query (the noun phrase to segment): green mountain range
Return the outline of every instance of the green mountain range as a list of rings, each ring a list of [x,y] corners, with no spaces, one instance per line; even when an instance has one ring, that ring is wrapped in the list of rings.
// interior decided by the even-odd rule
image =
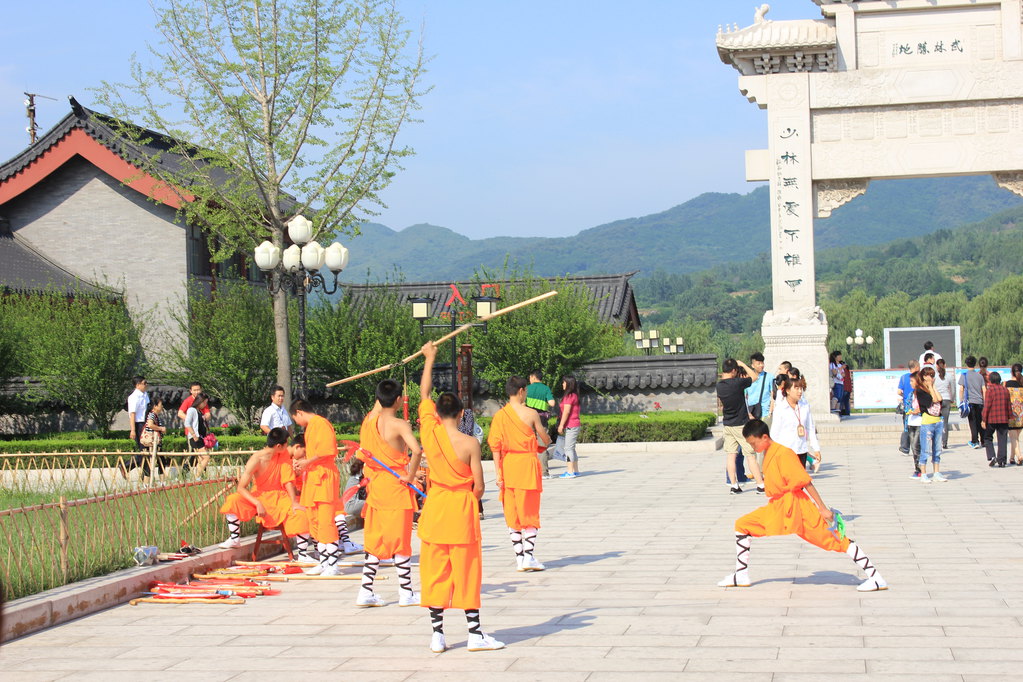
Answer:
[[[437,225],[419,224],[397,231],[376,223],[364,223],[361,234],[350,241],[352,264],[345,279],[377,281],[394,277],[396,270],[411,281],[438,281],[469,278],[480,265],[497,269],[506,261],[531,266],[539,275],[594,274],[640,270],[639,278],[659,273],[677,274],[704,271],[722,264],[742,262],[753,252],[767,252],[769,245],[769,197],[767,187],[762,186],[747,194],[706,193],[663,212],[643,217],[618,220],[564,238],[502,237],[474,240]],[[830,219],[816,221],[815,239],[818,250],[847,245],[871,246],[896,239],[925,235],[983,219],[999,211],[1023,204],[1022,199],[998,187],[989,176],[894,180],[872,183],[866,194],[836,211]]]

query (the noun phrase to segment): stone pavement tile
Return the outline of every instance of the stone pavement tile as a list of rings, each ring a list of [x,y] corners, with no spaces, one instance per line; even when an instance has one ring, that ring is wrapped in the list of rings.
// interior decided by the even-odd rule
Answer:
[[[874,682],[880,679],[884,682],[962,682],[963,678],[957,674],[898,674],[879,676],[868,673],[866,674],[840,674],[827,676],[827,682]],[[820,682],[822,676],[818,673],[775,673],[772,682]]]
[[[413,673],[409,671],[399,671],[379,672],[361,671],[358,678],[359,682],[402,682],[410,678]],[[303,671],[299,679],[303,682],[338,682],[344,679],[343,670],[326,672]],[[230,682],[267,682],[268,675],[264,672],[251,672],[247,671],[230,677]]]
[[[968,637],[989,638],[996,639],[1007,636],[1016,638],[1023,637],[1023,627],[1017,625],[1010,627],[952,626],[945,626],[943,629],[945,635],[949,637]]]
[[[248,634],[248,630],[242,630],[240,634],[223,645],[229,647],[242,646],[270,648],[284,646],[289,647],[308,646],[311,640],[309,636],[296,634],[288,635],[278,635],[268,632],[256,635]],[[358,628],[350,627],[347,634],[340,633],[333,635],[317,634],[315,638],[316,646],[325,647],[335,653],[339,647],[353,647],[372,646],[382,643],[386,636],[382,634],[370,635],[359,633]]]
[[[993,651],[990,649],[973,649],[962,647],[953,647],[952,652],[957,661],[984,661],[995,659],[1002,661],[1023,661],[1023,650],[1017,648],[1020,640],[1016,637],[1014,643],[1006,642],[1007,647],[997,651]]]
[[[560,658],[527,658],[517,659],[507,670],[511,672],[529,672],[533,673],[593,671],[613,672],[633,680],[642,679],[650,672],[678,672],[686,665],[686,659],[652,658],[608,658],[596,660],[578,657],[562,657]]]
[[[50,643],[56,640],[61,643],[65,643],[65,633],[67,638],[94,636],[113,635],[131,639],[133,633],[168,636],[175,634],[187,634],[188,625],[151,625],[145,626],[104,624],[93,622],[86,623],[87,619],[80,619],[58,627],[48,629],[18,642],[37,642],[41,644]],[[223,631],[219,628],[218,633]]]
[[[147,674],[142,669],[138,670],[113,671],[105,670],[78,671],[61,678],[61,682],[86,682],[90,681],[101,682],[138,682],[145,679],[154,677],[151,673]],[[188,682],[225,682],[233,677],[234,672],[193,671],[187,675]]]
[[[865,661],[858,659],[842,659],[836,660],[810,659],[806,660],[790,659],[767,659],[747,657],[740,652],[736,652],[733,659],[735,668],[739,670],[778,673],[812,673],[818,676],[817,680],[830,680],[834,674],[867,673]],[[724,667],[719,659],[693,659],[686,665],[685,672],[722,672]]]
[[[965,648],[977,650],[978,654],[991,649],[1008,649],[1017,647],[1023,637],[1023,631],[1017,630],[1010,632],[1003,632],[990,636],[942,636],[922,638],[911,636],[868,636],[864,638],[866,646],[883,648],[894,647],[938,646],[951,648],[957,660],[963,660],[963,656],[957,654],[957,650]],[[1001,658],[1006,658],[998,651],[997,656]],[[991,651],[986,651],[987,656],[993,655]]]
[[[130,643],[120,646],[74,646],[64,647],[53,644],[42,646],[33,646],[23,643],[25,639],[3,644],[2,652],[5,658],[11,658],[48,660],[67,656],[69,651],[73,649],[75,657],[89,661],[98,659],[107,660],[132,649]]]
[[[799,637],[780,637],[776,635],[766,635],[743,633],[741,639],[743,649],[748,646],[757,647],[787,647],[792,646],[815,647],[856,647],[864,645],[863,638],[854,636],[846,635],[844,629],[831,631],[835,634],[827,634],[808,629]],[[736,635],[708,635],[699,638],[698,647],[736,647]]]
[[[593,679],[592,673],[586,672],[529,673],[501,671],[488,671],[486,675],[487,682],[581,682]],[[409,682],[450,682],[452,678],[451,674],[445,671],[421,671],[415,673],[409,678]],[[361,674],[359,682],[362,682]]]
[[[941,640],[919,642],[917,647],[899,649],[885,648],[858,647],[847,645],[843,647],[785,646],[778,648],[778,659],[795,659],[799,660],[822,659],[838,660],[844,658],[870,660],[889,660],[893,659],[907,661],[924,660],[928,661],[943,660],[953,660],[952,649],[941,646]]]
[[[987,661],[946,661],[942,660],[930,661],[871,660],[867,662],[868,673],[872,675],[907,674],[957,674],[961,675],[974,674],[986,674],[1006,676],[1011,679],[1019,675],[1021,665],[1016,661],[991,660]]]
[[[142,632],[129,637],[107,634],[84,638],[72,645],[74,652],[80,647],[89,647],[112,646],[116,644],[127,645],[134,647],[161,647],[172,641],[174,647],[207,647],[227,644],[236,638],[236,633],[230,633],[221,628],[218,634],[202,635],[188,635],[176,634],[172,637],[168,635],[153,635]]]
[[[430,657],[415,660],[386,658],[352,658],[334,670],[341,674],[360,673],[355,677],[360,678],[363,671],[406,671],[410,672],[435,671],[485,673],[498,672],[508,670],[510,665],[518,660],[511,657],[496,657],[492,655],[499,652],[468,652],[463,649],[452,649],[440,654],[432,654],[427,647],[423,647]],[[464,642],[455,642],[459,647],[464,647]]]
[[[730,682],[770,682],[776,678],[771,672],[756,672],[744,670],[730,670],[726,672],[690,672],[686,671],[666,672],[645,672],[642,676],[643,682],[674,682],[680,680],[684,682],[719,682],[724,679]],[[613,672],[598,672],[593,673],[587,678],[587,682],[620,682],[630,679],[629,673]]]
[[[52,682],[59,679],[67,679],[68,673],[65,669],[64,671],[28,671],[8,672],[4,679],[6,679],[18,682]]]
[[[986,617],[971,615],[964,616],[950,615],[939,616],[935,614],[930,617],[890,615],[882,617],[871,614],[862,616],[862,624],[866,626],[882,626],[886,625],[895,626],[903,625],[908,626],[928,626],[939,625],[945,627],[999,627],[1008,628],[1020,626],[1020,622],[1014,617],[1007,615],[990,614]]]
[[[332,653],[321,651],[319,656],[315,659],[290,658],[286,659],[261,657],[254,657],[244,660],[229,658],[190,657],[167,668],[166,671],[187,677],[194,671],[215,671],[232,672],[236,674],[248,671],[264,673],[264,677],[281,677],[281,675],[266,675],[275,672],[293,673],[297,680],[306,672],[320,673],[329,670],[337,670],[349,661],[347,657],[329,655]]]
[[[68,657],[41,659],[24,659],[16,661],[4,660],[3,667],[5,673],[15,677],[23,671],[62,671],[71,672],[89,668],[106,671],[135,671],[151,676],[154,671],[170,670],[173,666],[189,661],[181,657],[170,658],[136,659],[119,659],[111,658],[91,660],[85,663],[78,656]]]

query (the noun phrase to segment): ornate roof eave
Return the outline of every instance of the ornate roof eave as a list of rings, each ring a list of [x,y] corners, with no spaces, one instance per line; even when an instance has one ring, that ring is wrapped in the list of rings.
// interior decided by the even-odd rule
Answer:
[[[834,20],[815,20],[773,21],[764,19],[762,13],[758,11],[754,24],[741,29],[735,26],[718,30],[716,44],[721,61],[732,66],[743,75],[760,75],[770,73],[812,71],[836,71],[838,66],[836,57],[837,35]]]

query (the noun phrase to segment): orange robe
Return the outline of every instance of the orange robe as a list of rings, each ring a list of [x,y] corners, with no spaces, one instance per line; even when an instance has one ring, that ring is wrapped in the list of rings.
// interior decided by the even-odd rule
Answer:
[[[304,471],[301,489],[300,503],[307,508],[311,535],[317,542],[328,544],[338,542],[339,536],[334,522],[335,510],[340,494],[340,473],[335,462],[338,453],[336,437],[332,424],[324,417],[312,414],[304,431],[307,456],[307,461],[318,460]]]
[[[536,435],[531,427],[522,422],[509,403],[495,415],[492,421],[488,438],[488,442],[493,452],[501,454],[501,474],[503,485],[500,495],[503,504],[506,526],[517,531],[527,527],[540,528],[539,516],[542,487],[541,470],[537,454],[539,450]]]
[[[457,458],[445,428],[439,419],[434,401],[426,399],[421,402],[419,408],[421,442],[431,464],[428,470],[430,491],[418,524],[418,534],[421,541],[420,554],[421,604],[425,607],[471,609],[479,609],[482,575],[480,524],[471,467]]]
[[[283,523],[286,534],[292,535],[308,533],[308,521],[306,512],[293,510],[290,498],[285,487],[287,483],[296,481],[290,455],[286,452],[274,454],[266,465],[253,476],[253,485],[250,491],[263,505],[268,513],[258,518],[255,506],[240,494],[236,492],[230,495],[220,509],[221,514],[234,514],[243,522],[257,517],[259,521],[265,528],[273,528]]]
[[[364,475],[368,480],[367,497],[364,509],[364,548],[366,552],[380,559],[390,559],[396,555],[411,556],[411,539],[414,511],[417,507],[413,492],[402,482],[371,459],[363,455],[359,457],[365,462]],[[400,475],[405,473],[409,462],[407,453],[393,449],[379,433],[377,414],[371,414],[362,422],[359,445]]]
[[[818,508],[803,489],[812,481],[798,457],[792,450],[773,441],[765,453],[763,473],[768,504],[740,517],[735,524],[736,532],[758,537],[795,534],[810,543],[829,551],[845,552],[851,542],[848,538],[838,539],[827,529],[827,525]]]

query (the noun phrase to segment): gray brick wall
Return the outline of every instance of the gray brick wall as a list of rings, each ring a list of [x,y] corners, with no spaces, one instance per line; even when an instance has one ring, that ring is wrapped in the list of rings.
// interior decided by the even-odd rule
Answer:
[[[123,290],[130,309],[137,315],[152,312],[149,318],[154,324],[147,336],[147,352],[157,360],[170,344],[179,342],[179,335],[170,317],[171,311],[185,301],[188,270],[187,254],[188,230],[177,221],[173,209],[150,201],[143,195],[122,185],[83,159],[73,159],[48,178],[4,207],[4,212],[18,236],[27,240],[41,253],[79,277]]]

